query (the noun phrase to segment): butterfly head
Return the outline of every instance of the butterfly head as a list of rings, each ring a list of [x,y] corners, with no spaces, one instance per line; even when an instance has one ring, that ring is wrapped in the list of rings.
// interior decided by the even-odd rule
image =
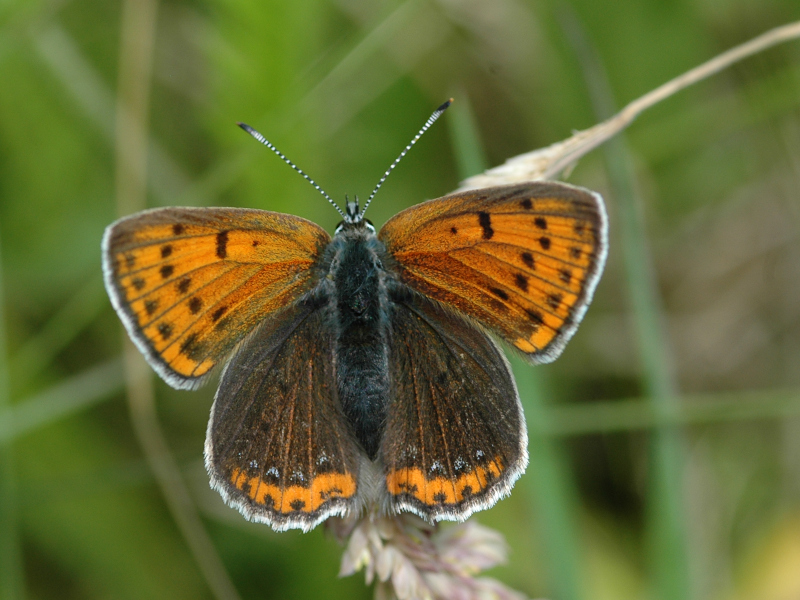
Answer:
[[[377,231],[371,221],[363,218],[364,211],[360,211],[358,196],[353,200],[349,200],[345,196],[345,209],[344,220],[339,223],[335,230],[335,235],[347,230],[365,229],[373,234]]]

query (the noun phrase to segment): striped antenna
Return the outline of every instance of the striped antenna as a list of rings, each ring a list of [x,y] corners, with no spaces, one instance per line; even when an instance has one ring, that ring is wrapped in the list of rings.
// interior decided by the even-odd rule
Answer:
[[[454,100],[451,98],[436,109],[413,139],[405,148],[385,172],[366,202],[358,217],[358,221],[362,218],[372,200],[388,176],[410,149],[450,105]]]
[[[251,127],[243,123],[239,122],[237,125],[275,153],[285,162],[296,171],[314,187],[318,191],[323,195],[342,217],[346,219],[346,215],[342,210],[326,192],[312,179],[281,152],[269,141],[260,133]]]

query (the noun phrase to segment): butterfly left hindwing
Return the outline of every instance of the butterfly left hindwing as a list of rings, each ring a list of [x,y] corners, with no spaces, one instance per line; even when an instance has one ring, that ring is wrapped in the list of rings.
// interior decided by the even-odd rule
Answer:
[[[242,346],[225,369],[213,406],[206,439],[206,464],[214,487],[249,519],[269,523],[276,530],[299,528],[308,531],[329,516],[344,513],[355,506],[360,451],[356,446],[347,423],[337,407],[332,354],[333,339],[324,305],[307,300],[271,316]]]

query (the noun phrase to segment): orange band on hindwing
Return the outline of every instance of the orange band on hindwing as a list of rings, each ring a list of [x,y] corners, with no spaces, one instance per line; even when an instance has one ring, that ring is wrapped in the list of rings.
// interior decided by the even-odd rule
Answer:
[[[389,493],[395,496],[407,494],[428,506],[455,505],[485,490],[499,477],[503,470],[502,462],[497,457],[484,466],[479,466],[453,480],[443,477],[428,479],[420,468],[411,467],[390,471],[386,477],[386,483]]]
[[[356,493],[356,482],[352,475],[343,473],[330,473],[318,475],[312,479],[308,487],[294,485],[282,487],[278,485],[268,483],[258,476],[249,476],[244,472],[235,468],[229,478],[235,487],[247,493],[251,500],[259,504],[268,506],[277,512],[285,514],[298,511],[308,513],[316,511],[326,502],[335,498],[350,498]]]

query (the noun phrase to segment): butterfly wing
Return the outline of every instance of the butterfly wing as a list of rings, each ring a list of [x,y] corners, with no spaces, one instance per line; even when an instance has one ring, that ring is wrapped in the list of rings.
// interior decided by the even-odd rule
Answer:
[[[107,228],[103,243],[103,268],[108,293],[129,334],[152,366],[171,386],[178,388],[195,388],[219,362],[270,313],[296,300],[314,284],[316,272],[313,268],[331,237],[317,225],[301,218],[267,211],[214,208],[165,208],[146,211],[121,219]]]
[[[225,369],[213,406],[206,439],[206,464],[214,488],[249,519],[267,523],[277,530],[300,528],[307,531],[331,515],[343,514],[355,506],[359,450],[341,413],[337,408],[332,356],[333,339],[324,303],[302,302],[270,317],[258,331],[241,346]]]
[[[554,182],[532,182],[453,194],[412,207],[389,219],[378,235],[395,260],[401,281],[421,293],[455,308],[482,324],[524,353],[534,363],[554,361],[574,333],[591,299],[605,261],[607,245],[607,220],[601,196],[589,190]]]
[[[527,436],[519,398],[509,367],[501,351],[485,333],[461,316],[398,285],[391,297],[391,317],[390,373],[392,400],[390,404],[380,452],[392,509],[411,511],[430,521],[442,519],[463,520],[476,511],[489,507],[508,492],[527,464]]]

